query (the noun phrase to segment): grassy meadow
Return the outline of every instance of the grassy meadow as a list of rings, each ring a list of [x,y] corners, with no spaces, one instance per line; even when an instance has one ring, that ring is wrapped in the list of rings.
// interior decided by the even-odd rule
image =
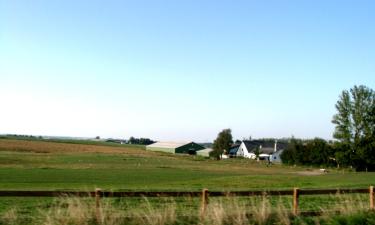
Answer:
[[[39,141],[7,140],[0,140],[0,189],[5,190],[92,190],[98,187],[108,190],[199,190],[203,188],[214,190],[280,189],[296,187],[305,188],[366,187],[375,183],[375,173],[360,173],[332,170],[328,173],[322,175],[313,168],[290,167],[279,165],[268,166],[264,163],[243,159],[234,159],[218,161],[195,156],[175,155],[164,153],[146,151],[144,147],[127,145],[103,146],[96,145],[59,143]]]
[[[98,187],[104,190],[189,190],[194,191],[206,188],[211,190],[288,189],[295,187],[310,188],[367,187],[375,183],[375,173],[359,173],[342,170],[330,169],[330,173],[319,173],[316,168],[292,167],[277,165],[268,166],[264,163],[243,159],[232,159],[219,161],[195,156],[175,155],[164,153],[146,151],[143,146],[138,146],[76,141],[67,143],[47,141],[0,139],[0,190],[83,190],[91,191]],[[14,211],[20,215],[32,217],[42,210],[46,212],[58,204],[54,198],[28,198],[0,197],[0,214],[8,216]],[[301,198],[301,209],[319,209],[324,206],[328,208],[332,201],[332,196],[307,196]],[[142,208],[145,200],[141,199],[113,199],[108,201],[119,209],[125,210]],[[191,210],[199,210],[199,199],[173,199],[176,214]],[[290,208],[291,202],[291,197],[268,199],[272,205],[282,204],[284,208]],[[149,199],[147,204],[152,207],[165,205],[165,201],[170,201],[170,199]],[[351,202],[367,204],[367,195],[358,195]],[[249,202],[248,198],[236,200],[240,202]]]

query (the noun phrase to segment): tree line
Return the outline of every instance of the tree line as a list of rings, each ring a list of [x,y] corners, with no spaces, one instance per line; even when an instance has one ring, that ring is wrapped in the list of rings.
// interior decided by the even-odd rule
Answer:
[[[349,90],[344,90],[341,94],[335,106],[337,111],[333,117],[332,122],[335,126],[335,130],[333,134],[335,141],[328,142],[322,139],[317,138],[313,140],[306,141],[294,139],[291,140],[287,148],[281,156],[282,161],[287,164],[337,166],[338,167],[350,167],[359,171],[368,170],[375,170],[375,93],[371,88],[362,85],[355,86]]]
[[[335,158],[335,148],[332,142],[328,142],[324,139],[316,138],[312,140],[305,140],[292,138],[289,142],[287,147],[280,156],[283,163],[291,165],[301,165],[324,166],[338,166],[337,162]]]
[[[140,138],[130,137],[128,141],[126,142],[129,144],[147,145],[149,145],[154,143],[156,142],[148,138]]]

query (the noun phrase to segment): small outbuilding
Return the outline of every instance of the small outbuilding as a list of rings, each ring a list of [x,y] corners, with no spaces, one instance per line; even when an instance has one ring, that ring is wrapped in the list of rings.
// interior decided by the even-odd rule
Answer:
[[[197,151],[205,149],[205,147],[194,142],[156,142],[156,143],[146,146],[146,150],[155,151],[166,152],[171,153],[188,154],[193,155],[197,154]]]

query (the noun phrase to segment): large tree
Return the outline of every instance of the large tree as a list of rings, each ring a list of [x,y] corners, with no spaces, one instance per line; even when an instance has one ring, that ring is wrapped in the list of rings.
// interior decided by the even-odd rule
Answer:
[[[210,155],[214,157],[220,157],[221,153],[222,155],[225,149],[227,152],[233,143],[233,140],[231,132],[231,129],[223,129],[218,135],[216,139],[213,144],[213,150]]]
[[[360,86],[355,86],[348,91],[347,90],[343,91],[336,105],[337,112],[334,116],[332,121],[336,126],[334,136],[341,144],[340,151],[336,152],[337,159],[345,157],[348,164],[358,169],[362,167],[368,168],[368,166],[375,165],[375,161],[373,161],[371,156],[375,154],[375,149],[373,148],[375,140],[374,136],[375,132],[375,92],[371,89],[362,85]]]

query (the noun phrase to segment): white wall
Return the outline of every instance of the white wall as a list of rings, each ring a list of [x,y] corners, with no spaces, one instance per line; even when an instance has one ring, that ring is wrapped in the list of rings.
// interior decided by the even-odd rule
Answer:
[[[246,145],[242,142],[237,152],[237,156],[241,156],[246,158],[255,159],[256,157],[257,156],[253,153],[250,153],[246,147]]]
[[[280,163],[282,162],[280,156],[284,150],[279,150],[281,151],[278,151],[272,154],[270,161],[276,163]]]

